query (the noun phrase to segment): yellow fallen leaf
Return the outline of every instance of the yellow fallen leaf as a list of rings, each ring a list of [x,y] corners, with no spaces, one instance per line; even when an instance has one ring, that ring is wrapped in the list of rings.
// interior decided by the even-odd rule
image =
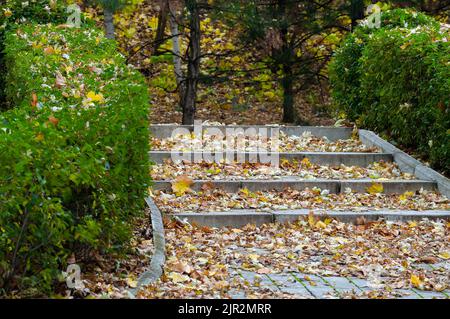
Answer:
[[[414,192],[408,191],[405,192],[405,193],[399,196],[399,199],[402,201],[407,200],[405,199],[411,198],[414,194]]]
[[[37,141],[39,142],[44,140],[44,135],[43,133],[39,133],[36,135],[36,139],[35,137],[36,141]]]
[[[414,287],[419,288],[422,284],[422,283],[421,279],[417,276],[413,274],[412,274],[410,279],[411,283]]]
[[[249,192],[248,188],[243,188],[242,190],[241,188],[241,193],[245,195],[245,196],[249,196],[250,194],[250,190]]]
[[[177,196],[181,196],[185,194],[187,192],[191,190],[190,187],[193,183],[192,179],[185,175],[181,175],[176,178],[172,183],[172,190],[175,194]]]
[[[450,253],[448,252],[444,252],[438,255],[438,257],[439,257],[446,260],[449,259],[450,259]]]
[[[189,277],[185,275],[183,275],[177,272],[172,272],[168,274],[167,277],[172,280],[172,282],[176,283],[180,283],[185,282],[189,280]]]
[[[297,259],[297,255],[293,254],[295,253],[290,252],[286,255],[287,257],[287,258],[292,260]]]
[[[409,221],[408,224],[410,228],[413,228],[417,226],[417,222],[413,221]]]
[[[258,261],[258,260],[260,256],[256,254],[249,254],[248,257],[249,259],[255,262]]]
[[[91,91],[87,93],[87,98],[91,100],[92,101],[96,102],[100,102],[104,100],[104,98],[102,94],[101,93],[97,94],[95,92]]]
[[[378,183],[372,183],[372,185],[366,189],[369,194],[372,194],[383,193],[384,189],[382,184]]]
[[[137,281],[136,279],[132,277],[128,277],[126,280],[127,285],[132,288],[136,288],[137,286]]]
[[[311,211],[308,215],[308,222],[310,226],[310,227],[314,227],[316,222],[315,223],[315,218],[313,213]]]
[[[312,164],[308,158],[306,156],[301,162],[302,165],[308,168],[309,168],[313,165]]]
[[[324,222],[320,221],[318,221],[315,226],[317,227],[315,228],[320,228],[325,229],[327,226]]]

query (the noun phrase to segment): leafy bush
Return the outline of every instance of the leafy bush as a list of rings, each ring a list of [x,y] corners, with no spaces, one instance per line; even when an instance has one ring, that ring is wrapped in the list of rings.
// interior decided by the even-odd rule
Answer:
[[[420,153],[428,157],[433,166],[450,173],[450,95],[450,50],[448,30],[439,30],[439,24],[422,14],[414,14],[404,10],[395,10],[385,15],[397,17],[394,24],[377,29],[372,29],[362,26],[346,39],[341,49],[336,53],[330,68],[330,74],[334,98],[340,108],[350,119],[355,120],[361,125],[374,130],[394,140],[404,146],[414,148]]]
[[[366,111],[361,104],[365,93],[361,91],[361,77],[363,73],[361,62],[362,53],[373,34],[381,30],[389,30],[400,27],[405,28],[414,28],[421,25],[427,25],[438,30],[440,25],[432,18],[423,14],[403,9],[397,9],[381,12],[381,24],[379,29],[370,28],[368,24],[363,22],[355,31],[347,36],[339,49],[337,50],[329,68],[330,79],[332,86],[332,92],[334,100],[349,119],[354,120],[358,119],[361,113]]]
[[[62,24],[67,20],[66,8],[63,4],[63,1],[45,0],[31,0],[27,1],[17,0],[5,0],[0,7],[0,71],[0,109],[6,109],[11,107],[6,100],[4,92],[5,82],[5,72],[6,72],[3,55],[4,47],[4,40],[5,32],[13,28],[16,28],[18,24],[29,23],[42,23],[40,24],[50,23]]]
[[[30,0],[26,1],[22,0],[7,0],[3,2],[2,9],[3,11],[0,20],[3,29],[10,24],[30,22],[41,23],[62,23],[67,20],[67,15],[65,12],[66,5],[64,1],[46,0]]]
[[[148,92],[142,75],[124,65],[125,60],[118,52],[113,42],[106,39],[101,31],[87,28],[73,29],[49,25],[27,24],[5,33],[5,64],[7,68],[5,93],[8,101],[16,107],[0,114],[0,282],[0,286],[8,284],[49,290],[63,269],[68,256],[75,252],[78,260],[94,249],[103,250],[117,249],[129,240],[131,219],[141,213],[148,185]]]

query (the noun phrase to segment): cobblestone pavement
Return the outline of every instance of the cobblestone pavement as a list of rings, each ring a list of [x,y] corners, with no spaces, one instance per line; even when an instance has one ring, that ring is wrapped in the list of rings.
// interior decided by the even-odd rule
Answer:
[[[377,285],[370,281],[354,277],[343,277],[325,276],[305,274],[296,272],[273,274],[265,274],[261,275],[256,273],[240,269],[235,269],[233,276],[239,276],[249,282],[249,284],[259,285],[275,292],[277,291],[293,295],[298,298],[346,298],[356,297],[361,298],[372,296],[389,294],[391,297],[403,299],[450,299],[450,290],[439,292],[427,291],[423,291],[415,289],[389,289],[389,287],[377,287]],[[245,292],[232,293],[233,298],[246,298]]]
[[[385,297],[403,299],[450,299],[450,290],[445,290],[440,292],[432,291],[425,291],[412,288],[410,289],[396,289],[383,284],[383,277],[377,277],[376,272],[369,278],[364,279],[353,277],[324,276],[317,274],[309,274],[298,272],[287,272],[281,273],[261,274],[236,267],[231,274],[232,277],[239,277],[245,280],[250,285],[257,285],[262,288],[266,288],[273,292],[280,292],[293,295],[296,298],[320,299],[325,298],[335,299],[340,298],[368,298]],[[415,265],[419,268],[427,268],[431,269],[435,268],[450,269],[450,262],[446,262],[433,265],[424,264]],[[246,298],[245,292],[233,292],[232,297],[237,299],[240,298]],[[254,252],[262,253],[263,249],[252,249],[249,253]]]

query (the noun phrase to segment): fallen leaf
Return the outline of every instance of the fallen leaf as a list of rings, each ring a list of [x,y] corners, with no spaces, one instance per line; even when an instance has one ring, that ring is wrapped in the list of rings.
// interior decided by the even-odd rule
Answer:
[[[136,288],[137,286],[137,280],[133,277],[127,277],[126,282],[128,286],[132,288]]]
[[[97,102],[102,102],[104,99],[103,95],[101,93],[97,94],[95,92],[91,91],[87,93],[86,97],[92,101]]]
[[[438,262],[438,259],[436,257],[430,256],[425,256],[420,259],[420,262],[428,264],[434,264]]]
[[[190,274],[193,270],[193,268],[186,263],[184,262],[179,262],[175,264],[172,267],[173,270],[178,272],[181,273],[185,273]]]
[[[55,50],[51,47],[48,47],[44,48],[44,53],[47,55],[54,54],[55,52]]]
[[[60,88],[66,85],[66,80],[60,72],[56,72],[56,78],[55,83],[57,88]]]
[[[315,226],[317,227],[315,228],[318,228],[325,229],[327,226],[324,222],[320,221],[318,221]]]
[[[33,108],[37,107],[38,102],[38,98],[36,93],[33,92],[32,94],[31,105]]]
[[[187,192],[191,190],[190,187],[193,183],[193,180],[189,177],[185,175],[181,175],[176,178],[172,183],[172,190],[175,194],[177,196],[181,196],[185,194]]]
[[[212,190],[215,188],[213,183],[211,181],[207,181],[209,182],[205,182],[201,187],[202,192],[203,191],[207,191]]]
[[[177,272],[172,272],[168,274],[167,277],[173,281],[175,283],[181,283],[189,280],[189,277],[185,275],[183,275]]]
[[[260,274],[270,274],[272,272],[271,269],[267,268],[261,268],[257,270],[257,273]]]
[[[413,274],[412,274],[410,279],[411,283],[414,287],[418,288],[423,284],[421,279],[417,276]]]
[[[48,121],[56,127],[58,125],[59,121],[57,118],[52,115],[48,117]]]
[[[366,189],[369,194],[372,194],[383,193],[384,189],[382,184],[380,183],[372,183],[372,185]]]
[[[440,258],[445,259],[445,260],[450,259],[450,253],[448,252],[444,252],[438,255]]]

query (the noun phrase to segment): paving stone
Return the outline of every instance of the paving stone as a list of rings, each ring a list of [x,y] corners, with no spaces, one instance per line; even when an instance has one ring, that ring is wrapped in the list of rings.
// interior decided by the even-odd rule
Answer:
[[[439,292],[429,291],[420,291],[420,293],[424,299],[435,299],[433,298],[441,299],[445,299],[446,297],[445,295]]]
[[[238,270],[238,272],[242,277],[245,281],[246,280],[252,284],[256,282],[259,282],[260,287],[268,288],[269,289],[273,291],[278,291],[280,290],[278,286],[271,280],[267,276],[258,274],[254,272],[242,270]]]
[[[349,290],[356,289],[356,288],[347,278],[343,277],[323,277],[323,279],[333,287],[337,289],[345,289]]]

